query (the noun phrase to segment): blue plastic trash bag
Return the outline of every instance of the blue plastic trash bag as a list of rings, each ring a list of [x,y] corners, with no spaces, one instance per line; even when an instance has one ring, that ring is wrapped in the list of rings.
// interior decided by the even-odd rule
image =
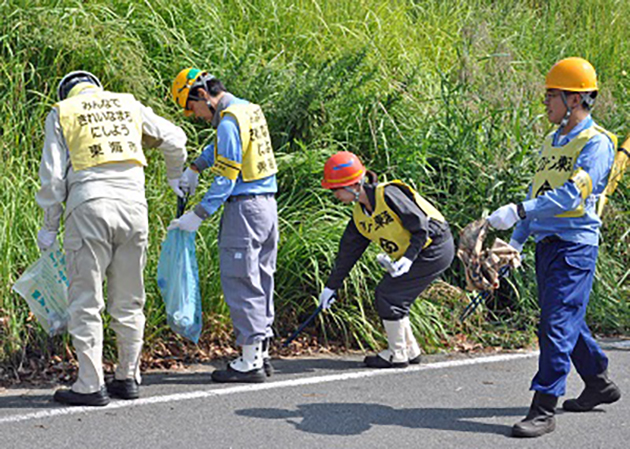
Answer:
[[[167,321],[172,330],[195,343],[199,340],[202,328],[202,316],[198,269],[195,246],[195,233],[183,231],[179,229],[169,230],[162,247],[157,270],[157,282],[166,307]]]
[[[31,311],[45,330],[52,336],[63,333],[67,328],[69,318],[67,293],[68,281],[66,274],[65,256],[60,250],[57,244],[43,252],[40,258],[24,272],[14,285],[12,289],[25,299]]]

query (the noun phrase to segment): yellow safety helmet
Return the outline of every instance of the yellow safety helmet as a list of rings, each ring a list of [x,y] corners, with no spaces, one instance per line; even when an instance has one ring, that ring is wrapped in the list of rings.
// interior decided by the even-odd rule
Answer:
[[[208,74],[199,69],[190,67],[179,72],[173,82],[172,89],[172,94],[173,100],[176,104],[184,109],[184,115],[187,117],[192,115],[192,111],[187,108],[187,103],[191,90],[195,84]]]
[[[559,61],[550,69],[546,76],[545,85],[546,89],[557,89],[574,92],[583,92],[598,91],[596,70],[587,60],[577,57],[570,57]]]

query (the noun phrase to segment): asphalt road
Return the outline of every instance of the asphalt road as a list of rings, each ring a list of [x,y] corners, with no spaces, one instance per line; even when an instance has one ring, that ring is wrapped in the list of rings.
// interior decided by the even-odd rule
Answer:
[[[459,356],[427,357],[423,364],[406,370],[372,370],[363,368],[357,357],[278,360],[274,361],[277,372],[268,383],[258,385],[217,385],[208,380],[212,366],[198,366],[185,373],[145,375],[141,399],[137,401],[115,401],[105,408],[68,408],[51,403],[52,390],[5,390],[0,393],[0,448],[182,448],[397,448],[410,447],[433,448],[587,448],[630,449],[630,387],[630,348],[625,345],[608,345],[611,375],[626,395],[619,403],[585,414],[557,413],[557,431],[538,439],[520,440],[509,437],[511,425],[526,414],[531,398],[528,387],[537,365],[536,354],[511,354],[470,358]],[[578,394],[582,387],[579,377],[573,372],[569,378],[568,397]]]

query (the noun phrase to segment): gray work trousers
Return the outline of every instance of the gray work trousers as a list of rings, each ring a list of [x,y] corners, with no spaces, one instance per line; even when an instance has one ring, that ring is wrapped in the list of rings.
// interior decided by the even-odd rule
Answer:
[[[394,278],[386,273],[376,289],[375,297],[377,311],[381,319],[397,321],[409,315],[409,310],[416,299],[430,284],[434,280],[448,268],[453,260],[455,252],[453,238],[448,230],[448,234],[437,244],[431,244],[419,254],[408,272],[400,277]]]
[[[119,359],[115,374],[116,379],[134,378],[140,383],[140,360],[145,320],[143,309],[145,302],[143,271],[145,265],[148,234],[148,217],[146,205],[134,202],[127,203],[120,200],[101,198],[85,202],[76,207],[67,218],[64,242],[69,282],[69,329],[76,352],[79,364],[78,378],[71,388],[78,393],[92,393],[98,391],[104,384],[102,361],[103,339],[103,326],[101,314],[105,306],[103,295],[103,282],[107,277],[107,309],[111,317],[111,326],[116,335]]]
[[[232,197],[224,206],[219,235],[220,268],[222,286],[226,303],[229,305],[237,346],[250,345],[273,335],[272,326],[274,318],[274,306],[273,299],[278,239],[277,205],[273,195],[248,195],[241,197]]]

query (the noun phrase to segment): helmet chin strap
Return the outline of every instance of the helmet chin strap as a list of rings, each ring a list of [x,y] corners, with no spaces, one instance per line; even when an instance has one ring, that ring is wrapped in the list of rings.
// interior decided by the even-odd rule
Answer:
[[[354,200],[353,198],[352,203],[354,203],[358,202],[360,195],[361,191],[361,187],[363,187],[365,181],[365,177],[362,177],[358,184],[359,184],[359,189],[357,190],[353,189],[352,187],[348,186],[343,187],[343,189],[353,194],[354,196]]]
[[[563,131],[561,130],[568,124],[572,111],[568,103],[565,91],[561,91],[561,98],[567,110],[561,122],[559,127],[559,131]]]
[[[572,113],[572,110],[568,104],[567,97],[565,91],[561,91],[561,98],[567,110],[567,111],[562,120],[559,127],[559,131],[562,131],[563,128],[568,125],[569,120]],[[581,93],[580,96],[581,104],[585,104],[589,107],[592,107],[595,101],[595,99],[590,96],[590,93]]]

